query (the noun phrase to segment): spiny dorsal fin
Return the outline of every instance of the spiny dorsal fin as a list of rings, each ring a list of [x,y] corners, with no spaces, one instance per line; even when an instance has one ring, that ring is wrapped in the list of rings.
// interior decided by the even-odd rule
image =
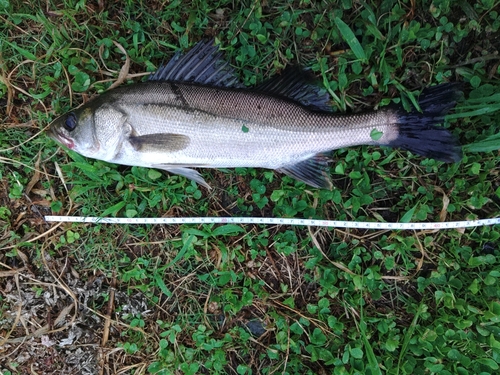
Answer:
[[[198,42],[192,49],[185,54],[179,50],[166,65],[162,66],[154,73],[149,78],[149,80],[156,81],[160,81],[194,83],[219,87],[243,88],[244,86],[238,79],[233,69],[223,57],[223,53],[214,44],[214,39]]]
[[[332,112],[331,99],[328,93],[322,88],[317,85],[315,77],[307,70],[302,69],[298,67],[287,67],[282,74],[276,76],[264,82],[260,85],[256,87],[256,90],[291,99],[307,107],[312,110]]]

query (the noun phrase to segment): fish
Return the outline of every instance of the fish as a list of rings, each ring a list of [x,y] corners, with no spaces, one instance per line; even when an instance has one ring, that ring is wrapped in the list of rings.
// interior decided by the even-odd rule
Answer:
[[[316,188],[332,189],[333,185],[328,170],[331,152],[337,149],[362,145],[385,146],[400,148],[422,156],[445,162],[458,162],[462,157],[460,144],[449,130],[439,125],[447,113],[456,105],[461,93],[458,83],[445,83],[426,88],[418,98],[419,110],[406,111],[398,105],[359,113],[338,113],[334,111],[329,94],[319,85],[309,70],[294,66],[285,68],[283,72],[253,87],[244,86],[213,40],[202,40],[186,53],[178,51],[169,62],[150,75],[147,81],[121,86],[103,93],[87,103],[55,119],[49,127],[48,135],[67,148],[87,157],[101,160],[111,163],[160,169],[189,178],[210,189],[210,186],[195,168],[225,168],[250,167],[276,170]]]

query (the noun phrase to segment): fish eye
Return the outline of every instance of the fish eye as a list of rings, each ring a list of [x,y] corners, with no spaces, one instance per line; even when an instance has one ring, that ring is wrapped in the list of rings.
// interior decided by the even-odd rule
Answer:
[[[64,125],[65,129],[71,132],[72,131],[76,128],[77,123],[77,119],[75,114],[72,112],[70,112],[66,118]]]

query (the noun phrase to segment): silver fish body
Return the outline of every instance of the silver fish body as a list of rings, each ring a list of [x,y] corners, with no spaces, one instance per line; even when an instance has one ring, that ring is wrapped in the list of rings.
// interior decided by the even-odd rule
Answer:
[[[387,145],[406,148],[421,154],[435,156],[447,161],[456,160],[460,155],[453,137],[447,131],[434,125],[454,103],[454,97],[448,97],[457,90],[450,86],[430,93],[421,103],[426,107],[435,106],[437,97],[441,103],[428,114],[411,113],[406,116],[401,110],[389,109],[358,114],[341,115],[330,112],[324,105],[325,97],[300,77],[293,77],[296,71],[254,90],[243,88],[239,84],[219,85],[206,79],[201,82],[179,79],[157,79],[118,88],[103,94],[93,101],[55,120],[50,129],[50,135],[69,148],[85,156],[119,164],[158,168],[189,177],[206,186],[206,182],[193,168],[259,167],[279,170],[314,186],[329,188],[331,184],[325,168],[327,159],[324,155],[334,149],[358,145]],[[218,68],[214,47],[207,44],[200,46],[206,54],[200,59],[210,68],[228,75],[228,68]],[[435,144],[425,146],[423,151],[417,150],[430,136]],[[188,68],[193,58],[188,55],[179,57],[187,60]],[[412,145],[416,136],[419,146]],[[300,94],[301,86],[307,94]],[[405,128],[405,118],[410,125]]]

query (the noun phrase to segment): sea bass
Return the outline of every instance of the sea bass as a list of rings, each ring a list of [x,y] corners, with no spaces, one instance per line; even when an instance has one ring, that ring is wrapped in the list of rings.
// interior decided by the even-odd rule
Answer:
[[[281,74],[253,88],[247,88],[239,82],[233,70],[212,41],[201,41],[186,54],[178,52],[168,64],[160,68],[145,82],[123,86],[104,93],[88,103],[56,119],[50,126],[49,136],[68,148],[88,157],[118,164],[156,168],[187,177],[207,187],[208,185],[194,167],[210,168],[257,167],[277,170],[315,187],[331,189],[332,185],[328,172],[328,153],[333,150],[355,145],[381,145],[402,148],[423,156],[447,162],[455,162],[461,159],[461,148],[449,131],[437,125],[455,104],[460,92],[455,83],[442,84],[425,90],[419,99],[420,113],[416,110],[409,112],[397,107],[356,114],[338,114],[333,112],[328,94],[314,83],[309,73],[298,68],[288,68]]]

